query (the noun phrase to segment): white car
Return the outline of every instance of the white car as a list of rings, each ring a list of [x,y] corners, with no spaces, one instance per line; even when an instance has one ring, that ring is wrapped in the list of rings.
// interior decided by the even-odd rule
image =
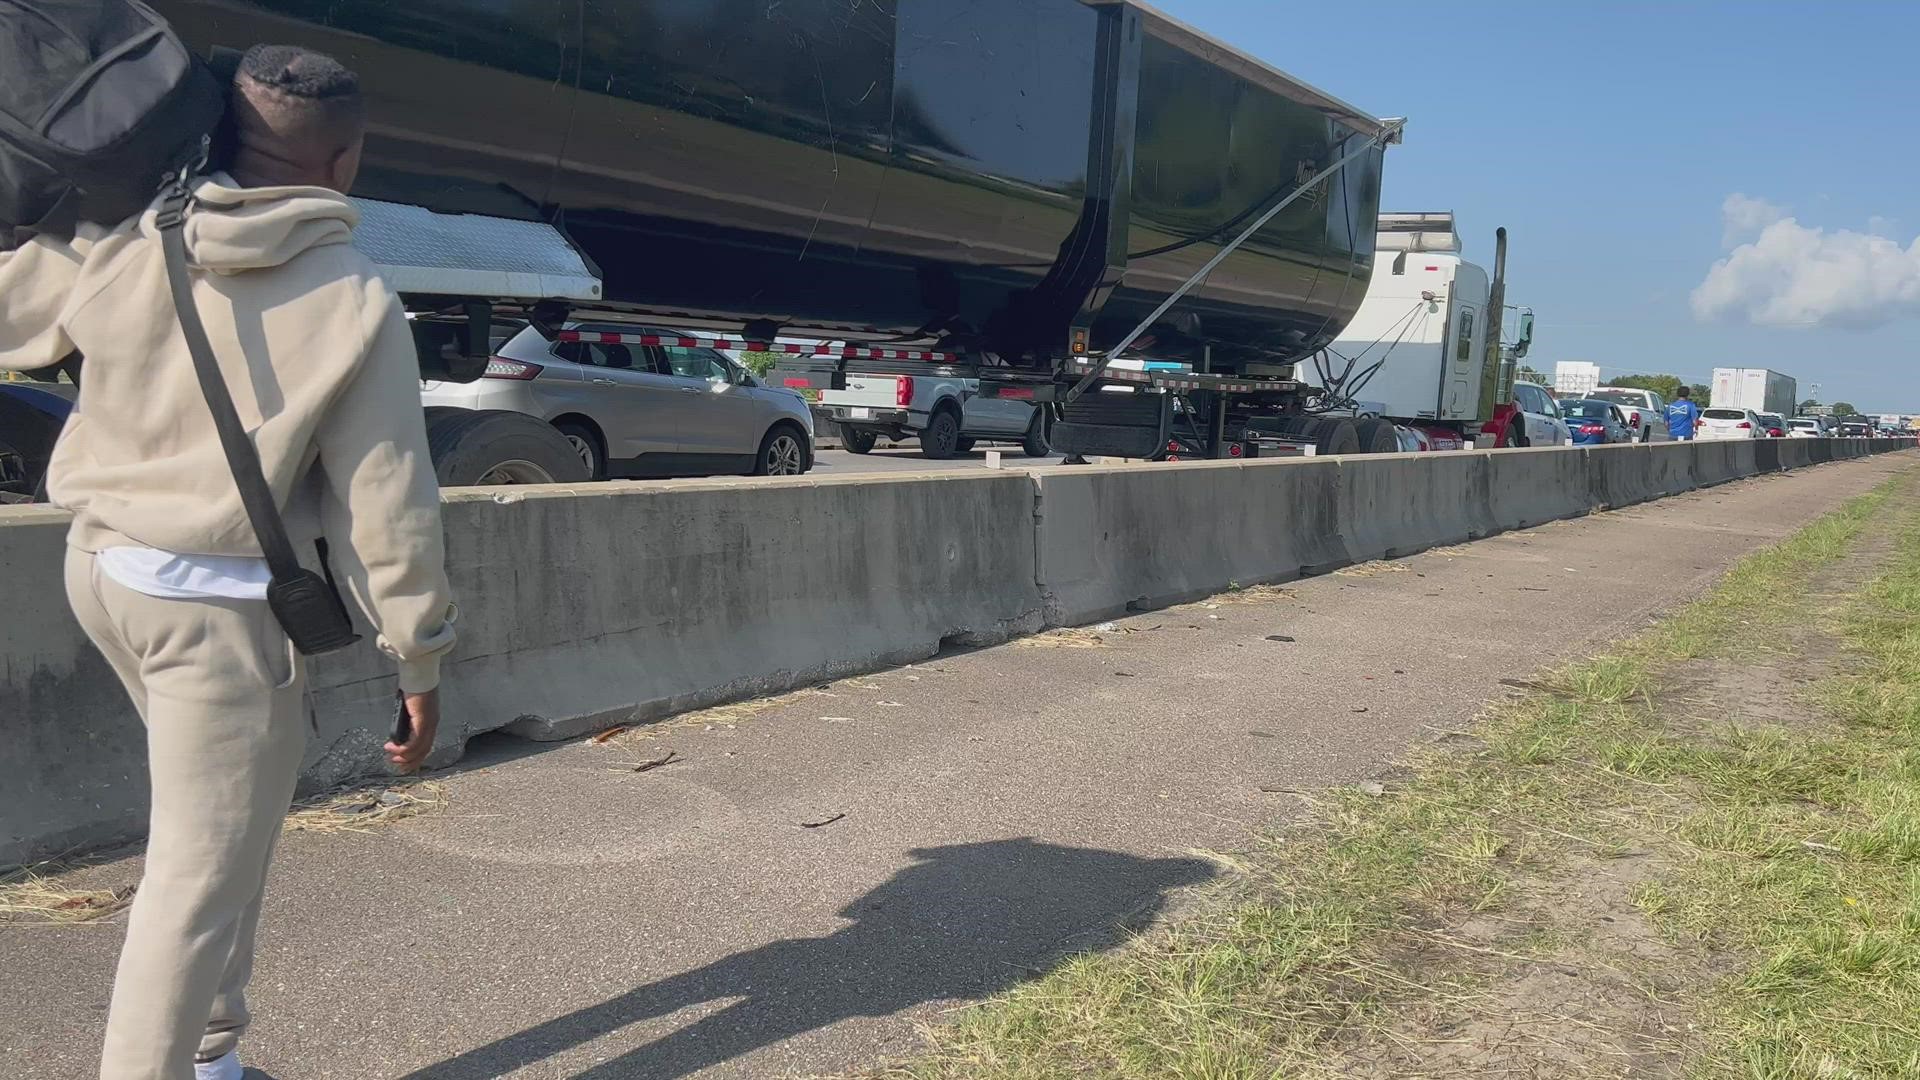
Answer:
[[[1633,442],[1646,442],[1670,439],[1665,417],[1666,402],[1660,394],[1646,389],[1622,387],[1601,387],[1584,396],[1611,402],[1619,406],[1633,435]]]
[[[1796,417],[1788,419],[1787,436],[1791,438],[1818,438],[1827,437],[1828,431],[1824,419],[1815,417]]]
[[[1538,447],[1571,445],[1572,435],[1550,390],[1541,384],[1516,381],[1513,390],[1514,403],[1520,408],[1525,421],[1525,445]]]
[[[1716,407],[1703,410],[1695,438],[1701,440],[1753,439],[1766,437],[1766,431],[1757,414],[1748,409],[1720,408]]]
[[[423,381],[422,398],[431,418],[448,409],[501,410],[534,416],[552,425],[566,439],[594,479],[751,474],[796,476],[813,465],[813,418],[806,402],[792,391],[770,386],[719,351],[702,347],[593,341],[550,342],[531,326],[498,343],[483,378],[469,384]],[[589,326],[569,324],[564,329],[589,331],[610,337],[677,336],[623,325]]]

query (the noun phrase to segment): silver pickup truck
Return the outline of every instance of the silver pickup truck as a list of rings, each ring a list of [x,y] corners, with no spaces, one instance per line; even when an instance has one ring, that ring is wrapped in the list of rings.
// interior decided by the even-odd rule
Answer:
[[[882,435],[899,441],[917,437],[927,458],[948,459],[971,450],[978,441],[1018,442],[1027,456],[1047,456],[1050,452],[1045,412],[1027,401],[982,397],[976,380],[906,376],[848,374],[845,389],[822,391],[819,403],[829,411],[846,449],[857,454],[868,453]]]

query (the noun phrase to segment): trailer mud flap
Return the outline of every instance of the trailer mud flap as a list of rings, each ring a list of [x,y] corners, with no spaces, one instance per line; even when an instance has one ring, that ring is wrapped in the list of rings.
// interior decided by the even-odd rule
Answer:
[[[1173,395],[1155,393],[1127,393],[1095,391],[1068,403],[1052,430],[1051,440],[1054,451],[1072,455],[1151,459],[1163,454],[1169,442],[1173,413]]]

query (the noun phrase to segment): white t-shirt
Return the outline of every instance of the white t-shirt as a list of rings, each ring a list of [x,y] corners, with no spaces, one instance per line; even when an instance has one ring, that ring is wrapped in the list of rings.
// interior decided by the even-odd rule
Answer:
[[[265,558],[205,555],[183,555],[139,546],[111,547],[96,554],[96,563],[101,571],[123,587],[157,598],[180,599],[215,598],[265,600],[272,575]]]

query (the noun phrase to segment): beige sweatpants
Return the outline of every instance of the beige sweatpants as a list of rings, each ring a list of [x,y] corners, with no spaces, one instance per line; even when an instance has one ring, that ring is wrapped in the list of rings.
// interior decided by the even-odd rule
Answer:
[[[100,1074],[102,1080],[192,1080],[194,1063],[232,1051],[250,1019],[245,999],[268,864],[293,794],[306,734],[300,664],[264,600],[158,599],[125,588],[97,570],[91,554],[70,549],[65,567],[68,596],[78,621],[124,683],[146,726],[152,794],[150,833],[143,878],[132,907],[112,997]]]

